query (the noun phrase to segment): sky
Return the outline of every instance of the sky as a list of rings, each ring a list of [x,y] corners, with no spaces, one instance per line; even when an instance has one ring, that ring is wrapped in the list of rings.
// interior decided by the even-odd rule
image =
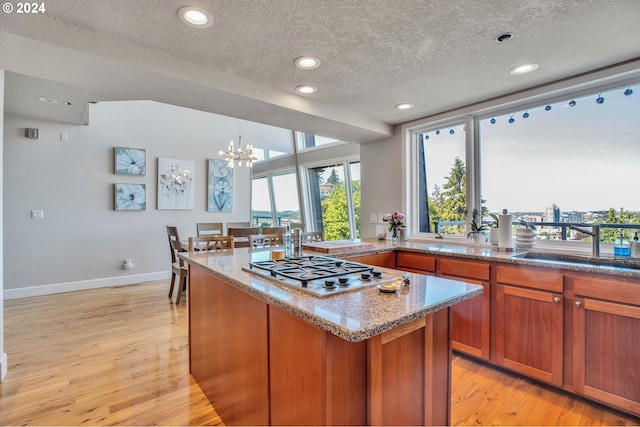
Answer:
[[[524,111],[514,112],[512,124],[508,122],[512,115],[496,116],[496,124],[491,124],[489,119],[481,121],[481,164],[482,196],[491,212],[498,212],[505,208],[511,211],[541,211],[555,203],[563,211],[581,211],[617,209],[640,211],[640,193],[637,189],[640,183],[640,87],[636,86],[630,96],[624,95],[624,88],[602,93],[603,104],[597,103],[598,94],[575,99],[576,105],[570,108],[566,102],[551,104],[551,111],[546,111],[544,106],[528,110],[529,118],[523,118]],[[435,184],[442,186],[446,181],[456,156],[464,160],[464,133],[461,126],[455,126],[453,136],[449,132],[449,128],[441,129],[440,136],[431,131],[427,141],[428,187],[431,193]]]

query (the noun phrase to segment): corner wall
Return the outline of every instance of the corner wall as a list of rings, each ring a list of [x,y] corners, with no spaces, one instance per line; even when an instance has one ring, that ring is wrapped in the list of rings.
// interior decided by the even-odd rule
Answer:
[[[233,213],[206,212],[207,158],[220,158],[218,151],[227,147],[229,140],[237,141],[239,129],[238,119],[147,101],[128,102],[108,102],[91,105],[89,126],[73,126],[16,116],[5,116],[4,137],[4,228],[7,232],[4,241],[4,278],[6,299],[96,287],[135,283],[169,277],[170,259],[165,225],[176,225],[183,240],[196,234],[195,222],[245,221],[250,219],[250,168],[234,168]],[[194,210],[156,210],[157,190],[157,157],[194,161]],[[114,183],[146,183],[147,211],[132,212],[114,211]],[[147,169],[146,176],[114,175],[114,146],[146,149]],[[39,128],[39,140],[25,139],[23,130],[28,127]],[[30,219],[31,209],[43,209],[45,219]],[[122,270],[125,258],[133,259],[133,270]],[[292,138],[292,131],[281,129],[284,138]],[[68,142],[60,142],[60,133],[68,134]]]
[[[400,127],[396,127],[394,134],[391,138],[365,144],[361,144],[360,150],[361,172],[361,235],[365,238],[376,237],[376,224],[370,222],[370,214],[389,213],[396,211],[404,212],[403,203],[402,173],[403,169],[403,142],[401,136]]]

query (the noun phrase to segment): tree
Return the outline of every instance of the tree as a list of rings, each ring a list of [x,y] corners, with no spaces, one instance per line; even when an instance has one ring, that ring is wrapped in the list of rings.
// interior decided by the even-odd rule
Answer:
[[[323,227],[326,240],[342,240],[350,238],[349,221],[345,182],[338,181],[333,188],[329,196],[322,201]],[[360,231],[359,227],[360,221],[360,181],[354,181],[351,185],[353,202],[354,208],[355,222],[357,226],[356,233],[356,237],[360,237]]]
[[[331,174],[330,175],[327,179],[327,182],[332,184],[335,185],[336,185],[342,181],[337,173],[337,171],[335,168],[331,170]]]
[[[640,216],[633,212],[626,211],[621,206],[619,214],[616,214],[615,208],[610,208],[604,218],[603,222],[613,224],[640,224]],[[601,228],[600,236],[602,242],[613,242],[620,237],[620,229],[605,228]],[[632,234],[633,230],[629,229],[623,229],[623,235],[626,240],[631,240],[633,236]]]
[[[437,197],[441,200],[434,200],[437,210],[437,216],[440,221],[466,221],[466,169],[464,164],[460,158],[456,157],[449,176],[445,178],[448,180],[442,187],[442,190],[437,193]],[[465,225],[452,225],[441,227],[441,232],[449,234],[465,234]]]

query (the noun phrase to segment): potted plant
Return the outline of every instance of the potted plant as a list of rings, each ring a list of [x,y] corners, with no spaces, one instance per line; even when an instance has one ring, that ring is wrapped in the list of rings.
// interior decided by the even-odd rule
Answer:
[[[521,219],[518,223],[518,227],[516,231],[516,248],[519,250],[525,250],[530,249],[535,245],[536,226],[531,223]]]
[[[493,221],[490,225],[490,233],[489,238],[491,245],[497,247],[498,245],[498,240],[499,232],[498,234],[499,219],[498,215],[491,213],[493,214],[489,214]]]
[[[467,234],[467,238],[473,239],[475,243],[482,243],[487,241],[486,231],[490,228],[482,223],[481,219],[478,219],[479,213],[478,211],[474,209],[473,216],[471,223],[471,231]]]

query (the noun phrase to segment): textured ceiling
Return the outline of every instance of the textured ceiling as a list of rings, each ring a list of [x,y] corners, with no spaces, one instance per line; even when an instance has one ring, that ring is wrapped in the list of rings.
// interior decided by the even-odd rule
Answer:
[[[376,140],[389,135],[394,124],[406,122],[640,57],[640,0],[427,0],[201,0],[189,3],[184,0],[47,0],[45,15],[4,14],[0,16],[0,69],[86,88],[84,94],[97,100],[122,99],[151,99],[357,142]],[[179,22],[176,10],[185,5],[200,6],[213,14],[215,23],[207,29],[194,29]],[[323,62],[316,70],[299,70],[292,64],[296,56],[314,55]],[[513,66],[536,61],[541,67],[531,75],[513,76],[508,73]],[[318,94],[302,96],[295,93],[295,86],[308,83],[318,88]],[[504,32],[514,33],[513,40],[498,45],[494,37]],[[415,104],[414,110],[397,111],[393,105],[404,102]],[[9,112],[14,103],[6,101]]]

